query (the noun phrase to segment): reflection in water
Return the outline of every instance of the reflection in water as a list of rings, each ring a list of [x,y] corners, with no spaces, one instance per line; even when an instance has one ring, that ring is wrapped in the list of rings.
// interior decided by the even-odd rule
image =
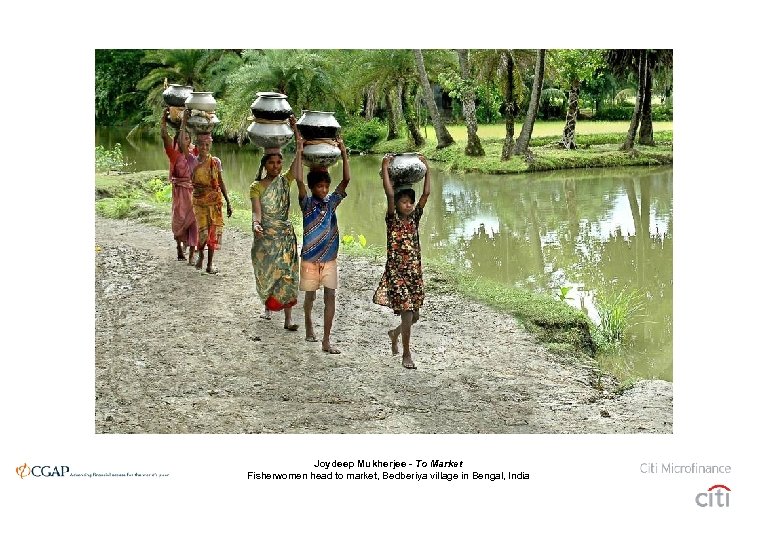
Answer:
[[[432,172],[431,193],[420,230],[423,258],[436,257],[467,267],[471,273],[513,286],[532,287],[558,296],[561,286],[572,286],[567,302],[597,320],[592,298],[608,291],[633,290],[643,297],[643,311],[627,334],[627,347],[609,361],[626,366],[632,376],[672,379],[672,167],[637,168],[578,170],[502,176]],[[363,234],[372,245],[385,246],[385,196],[378,175],[380,156],[355,156],[350,160],[352,177],[347,200],[338,208],[341,234]],[[216,144],[213,153],[222,158],[228,190],[246,195],[260,160],[260,149]],[[120,141],[137,170],[167,169],[167,159],[158,141],[139,139],[130,147],[119,131],[96,129],[96,143],[108,146]],[[334,180],[342,177],[339,163],[330,169]]]

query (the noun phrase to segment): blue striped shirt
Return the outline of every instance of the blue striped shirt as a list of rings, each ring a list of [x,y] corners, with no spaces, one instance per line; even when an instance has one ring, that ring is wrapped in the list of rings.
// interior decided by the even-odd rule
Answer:
[[[339,232],[335,210],[346,195],[335,191],[321,200],[308,195],[299,201],[303,215],[303,244],[301,254],[302,261],[317,262],[323,263],[337,259],[339,244]]]

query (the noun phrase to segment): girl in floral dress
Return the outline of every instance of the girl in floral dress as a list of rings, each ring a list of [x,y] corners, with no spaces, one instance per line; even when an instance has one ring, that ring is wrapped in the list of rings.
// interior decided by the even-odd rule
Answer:
[[[401,316],[401,324],[387,332],[391,341],[391,350],[394,355],[398,354],[398,338],[400,334],[403,347],[402,366],[409,369],[416,369],[410,350],[411,326],[419,320],[419,308],[423,305],[424,293],[420,245],[419,240],[419,223],[430,193],[430,171],[426,160],[422,155],[420,158],[426,166],[423,192],[415,206],[415,191],[408,186],[400,185],[394,190],[388,171],[392,156],[386,155],[383,160],[381,174],[387,199],[387,210],[385,218],[387,229],[387,259],[385,269],[373,298],[373,302],[393,309],[394,313]]]

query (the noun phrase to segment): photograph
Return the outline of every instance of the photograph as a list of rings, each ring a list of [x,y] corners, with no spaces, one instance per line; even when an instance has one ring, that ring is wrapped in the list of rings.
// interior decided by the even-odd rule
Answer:
[[[770,254],[766,236],[777,195],[763,140],[769,114],[760,90],[771,85],[772,20],[768,10],[708,8],[705,20],[672,4],[419,4],[236,5],[193,2],[178,9],[143,1],[95,7],[75,32],[73,7],[15,4],[9,8],[4,85],[8,261],[2,267],[5,372],[2,488],[9,517],[0,524],[2,537],[157,538],[549,538],[638,539],[718,537],[763,538],[770,530],[774,461],[767,416],[774,410]],[[728,32],[745,34],[745,44],[725,47]]]

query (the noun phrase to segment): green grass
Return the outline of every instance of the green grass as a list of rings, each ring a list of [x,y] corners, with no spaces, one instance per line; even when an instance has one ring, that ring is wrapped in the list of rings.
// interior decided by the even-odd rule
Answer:
[[[608,133],[622,133],[624,137],[629,127],[629,121],[598,121],[582,120],[577,122],[576,129],[577,136]],[[535,121],[533,132],[533,139],[541,137],[561,137],[565,123],[564,121]],[[505,125],[501,124],[483,124],[478,126],[477,135],[482,139],[504,139],[506,130]],[[467,142],[467,133],[465,125],[447,125],[448,130],[456,142],[463,143]],[[673,122],[653,122],[653,131],[673,131]],[[516,123],[514,137],[519,136],[523,123]],[[435,138],[435,132],[432,126],[428,126],[428,138]]]

